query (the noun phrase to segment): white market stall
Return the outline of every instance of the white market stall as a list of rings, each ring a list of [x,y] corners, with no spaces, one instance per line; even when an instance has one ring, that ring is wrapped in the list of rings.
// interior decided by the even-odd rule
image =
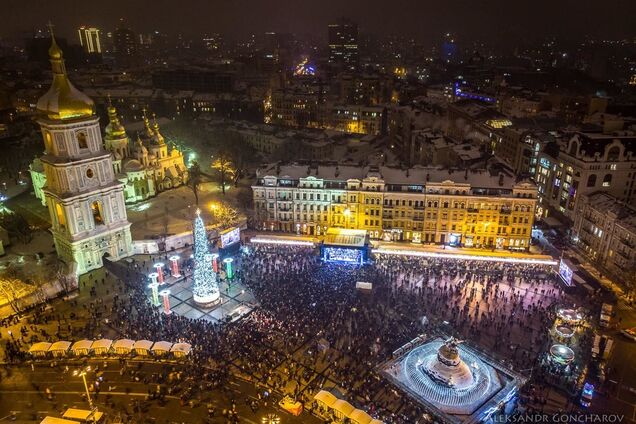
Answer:
[[[49,350],[51,346],[51,343],[45,342],[38,342],[31,346],[30,350],[29,348],[29,353],[34,356],[38,357],[42,357],[46,356],[46,355]]]
[[[151,352],[155,355],[160,356],[169,353],[173,345],[172,343],[164,341],[158,341],[160,342],[155,342],[151,349]]]
[[[78,420],[81,422],[99,423],[103,416],[102,412],[80,409],[74,408],[70,408],[63,414],[63,418],[67,419]]]
[[[346,401],[341,399],[337,399],[331,407],[336,418],[337,418],[341,421],[343,421],[350,416],[350,415],[355,409],[351,404]]]
[[[190,352],[191,350],[191,345],[187,343],[176,343],[172,346],[171,351],[175,357],[180,358],[187,356]]]
[[[135,342],[133,340],[127,339],[118,339],[120,340],[116,340],[113,344],[113,348],[117,354],[128,354],[133,348]]]
[[[314,399],[317,403],[320,408],[326,410],[330,408],[334,403],[338,399],[333,394],[325,390],[321,390],[315,395]]]
[[[373,419],[373,418],[364,411],[359,409],[355,409],[349,416],[349,420],[350,420],[352,424],[370,424]]]
[[[113,341],[109,339],[100,339],[93,342],[92,347],[93,352],[98,355],[104,355],[108,354],[113,344]]]
[[[91,350],[91,347],[93,343],[93,341],[89,340],[81,340],[74,343],[71,348],[72,353],[79,356],[80,355],[88,355]]]
[[[153,345],[153,342],[146,340],[139,340],[134,342],[133,348],[136,354],[146,356],[150,354],[150,350]]]
[[[50,346],[49,351],[50,352],[56,357],[61,357],[66,355],[71,345],[71,343],[67,341],[57,341]]]

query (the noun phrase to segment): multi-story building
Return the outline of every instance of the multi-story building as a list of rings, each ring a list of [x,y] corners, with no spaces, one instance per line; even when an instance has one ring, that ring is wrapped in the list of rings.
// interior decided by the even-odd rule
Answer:
[[[499,112],[493,107],[479,100],[463,99],[449,105],[447,111],[447,116],[446,135],[458,141],[462,141],[466,139],[474,140],[489,145],[490,150],[494,150],[498,138],[495,132],[513,124],[505,115]]]
[[[272,93],[271,100],[271,123],[291,127],[308,127],[319,128],[322,124],[319,109],[325,101],[326,92],[322,87],[316,86],[310,86],[308,87],[298,87],[276,90]]]
[[[100,36],[100,30],[94,27],[81,26],[78,30],[78,34],[80,43],[86,53],[93,54],[101,54],[102,50]]]
[[[401,106],[395,105],[391,107],[388,113],[388,133],[391,147],[403,163],[410,165],[417,164],[427,164],[426,155],[423,146],[430,140],[442,137],[441,133],[436,135],[432,128],[441,126],[442,119],[441,112],[427,104],[411,104],[413,105]]]
[[[518,182],[510,175],[485,171],[452,171],[447,169],[418,167],[403,169],[385,167],[323,166],[283,165],[273,164],[257,170],[257,183],[252,186],[256,219],[264,230],[292,232],[322,236],[331,227],[367,230],[371,238],[398,241],[405,240],[417,243],[433,243],[505,249],[527,249],[529,245],[537,194],[536,186],[527,180]]]
[[[356,70],[359,62],[358,41],[358,28],[357,24],[345,19],[342,19],[337,22],[328,25],[329,62],[333,66],[345,70]]]
[[[607,193],[597,193],[581,197],[574,220],[573,231],[573,239],[582,247],[592,260],[597,262],[632,286],[636,285],[636,208],[618,201]]]
[[[521,126],[512,125],[495,131],[496,137],[494,152],[496,156],[510,166],[513,171],[518,175],[528,175],[533,177],[536,173],[539,153],[546,144],[554,141],[554,137],[544,131],[538,131],[530,130]]]
[[[337,130],[350,133],[378,135],[386,133],[386,108],[379,106],[340,105],[325,103],[319,109],[321,128]]]
[[[113,45],[117,60],[121,64],[125,66],[131,65],[135,63],[137,54],[137,39],[134,32],[126,26],[123,19],[121,19],[118,28],[113,33]]]
[[[390,102],[393,88],[393,82],[391,76],[380,74],[359,74],[343,73],[338,76],[339,100],[344,103],[366,105],[375,105],[384,104]]]
[[[578,209],[577,204],[581,196],[588,195],[599,191],[609,194],[618,200],[632,205],[636,205],[636,135],[627,133],[620,135],[610,135],[577,132],[565,135],[554,143],[549,144],[539,153],[537,171],[535,178],[539,192],[539,203],[537,212],[543,216],[554,215],[573,222]]]

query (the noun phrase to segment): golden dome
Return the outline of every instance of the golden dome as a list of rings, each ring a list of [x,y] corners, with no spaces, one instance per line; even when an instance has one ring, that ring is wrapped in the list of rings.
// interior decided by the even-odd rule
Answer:
[[[63,58],[63,53],[61,49],[57,44],[54,37],[52,37],[52,42],[51,46],[48,51],[49,56],[51,59],[55,59],[60,60]]]
[[[52,43],[49,50],[49,54],[53,75],[53,81],[49,90],[38,100],[36,108],[38,112],[52,120],[57,120],[74,119],[84,117],[89,117],[95,115],[95,105],[92,99],[91,99],[72,85],[67,76],[64,64],[62,51],[57,44],[52,34]]]
[[[105,129],[106,137],[110,139],[117,139],[126,137],[126,132],[124,127],[119,120],[116,109],[110,102],[110,96],[109,99],[109,105],[108,109],[109,121]]]

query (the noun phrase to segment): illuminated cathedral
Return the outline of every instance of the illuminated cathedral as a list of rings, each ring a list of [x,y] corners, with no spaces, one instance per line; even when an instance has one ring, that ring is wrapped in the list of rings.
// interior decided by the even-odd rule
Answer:
[[[109,122],[105,129],[105,134],[104,138],[105,148],[113,154],[113,167],[119,181],[124,184],[126,203],[133,203],[144,200],[154,196],[159,192],[183,185],[187,182],[188,174],[183,155],[175,146],[170,149],[160,131],[159,126],[155,118],[152,125],[144,112],[144,131],[137,135],[136,141],[132,145],[124,127],[120,122],[114,107],[109,105],[108,110]]]
[[[180,186],[186,183],[188,178],[188,173],[185,163],[183,153],[176,147],[171,147],[166,143],[155,117],[152,124],[144,111],[144,130],[138,134],[133,144],[130,139],[117,114],[116,108],[109,103],[108,110],[109,122],[106,126],[103,139],[105,149],[112,154],[112,166],[117,180],[123,183],[125,203],[133,203],[145,200],[154,196],[163,191]],[[45,205],[45,197],[43,189],[47,182],[47,178],[40,159],[35,159],[31,165],[30,169],[35,195]]]

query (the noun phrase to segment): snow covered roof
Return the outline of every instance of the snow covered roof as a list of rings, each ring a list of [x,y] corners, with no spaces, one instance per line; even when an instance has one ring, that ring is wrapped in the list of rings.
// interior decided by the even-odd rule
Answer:
[[[337,399],[332,405],[331,408],[336,411],[342,414],[343,416],[348,417],[355,409],[351,404],[346,401],[341,399]]]
[[[133,348],[136,349],[146,350],[150,350],[153,345],[153,342],[146,340],[139,340],[135,342],[134,343]]]
[[[355,409],[349,416],[349,418],[353,423],[358,424],[368,424],[372,421],[372,417],[369,415],[364,411],[359,409]]]
[[[344,182],[351,180],[357,180],[361,181],[371,176],[376,176],[387,184],[406,185],[427,185],[449,181],[469,185],[474,188],[485,188],[510,189],[516,185],[516,178],[508,173],[490,172],[486,170],[454,170],[432,167],[417,166],[407,169],[385,166],[376,167],[339,165],[327,166],[320,165],[316,167],[294,164],[284,165],[270,164],[258,170],[257,177],[262,178],[269,176],[284,179],[305,179],[310,178]],[[500,185],[500,174],[502,179]]]
[[[29,348],[29,353],[40,352],[48,352],[51,346],[51,343],[45,342],[38,342],[31,346],[30,350]]]
[[[84,339],[86,340],[81,340],[76,342],[72,345],[71,350],[74,352],[85,350],[90,350],[93,343],[93,341]]]
[[[315,396],[314,399],[323,403],[329,407],[337,400],[336,396],[329,392],[324,390],[320,390]]]
[[[93,342],[92,347],[94,349],[102,349],[109,350],[113,343],[113,341],[109,339],[101,339]]]
[[[57,341],[50,346],[49,351],[53,352],[54,351],[68,351],[71,345],[71,343],[67,341]]]
[[[113,344],[113,348],[116,349],[125,349],[129,350],[133,348],[135,342],[133,340],[127,339],[119,339],[121,340],[116,340]]]
[[[172,343],[164,341],[158,341],[160,342],[155,342],[151,349],[151,351],[155,352],[156,351],[162,351],[169,352],[171,349],[173,345]]]
[[[191,351],[191,345],[187,343],[175,343],[170,350],[172,352],[187,354]]]

